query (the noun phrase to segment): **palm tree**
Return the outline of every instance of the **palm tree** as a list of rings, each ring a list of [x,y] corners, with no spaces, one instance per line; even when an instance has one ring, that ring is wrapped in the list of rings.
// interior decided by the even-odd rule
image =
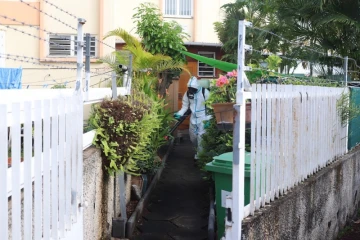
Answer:
[[[308,43],[312,47],[323,53],[323,55],[312,52],[306,51],[306,55],[314,60],[319,61],[328,66],[328,73],[332,72],[332,67],[337,66],[341,67],[343,63],[340,59],[335,59],[332,57],[326,57],[326,55],[332,55],[349,56],[360,61],[360,48],[358,39],[360,38],[360,5],[358,0],[277,0],[276,5],[279,21],[285,23],[287,31],[296,38]]]
[[[102,61],[108,64],[120,75],[122,71],[118,68],[119,64],[128,64],[129,60],[128,54],[126,52],[132,54],[133,58],[132,64],[133,76],[133,87],[138,90],[144,90],[144,88],[149,88],[149,85],[156,89],[161,96],[164,96],[167,88],[166,81],[162,81],[163,77],[162,77],[167,71],[174,70],[183,70],[189,72],[183,62],[173,60],[171,57],[161,54],[152,54],[144,49],[140,41],[123,29],[119,28],[108,33],[104,38],[105,39],[109,37],[119,37],[123,39],[126,45],[123,49],[125,51],[116,51],[109,55],[104,57]]]

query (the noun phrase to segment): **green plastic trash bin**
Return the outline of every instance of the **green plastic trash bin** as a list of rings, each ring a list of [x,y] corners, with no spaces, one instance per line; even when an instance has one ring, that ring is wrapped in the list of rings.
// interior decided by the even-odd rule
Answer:
[[[213,158],[213,161],[207,164],[205,168],[209,171],[213,173],[213,178],[215,182],[216,213],[217,224],[218,240],[224,235],[225,229],[225,218],[226,214],[225,201],[227,195],[229,195],[232,190],[232,172],[233,156],[233,152],[229,152],[220,155]],[[249,204],[250,200],[250,171],[251,157],[249,152],[245,152],[245,173],[244,189],[245,187],[244,196],[244,201],[245,205]]]

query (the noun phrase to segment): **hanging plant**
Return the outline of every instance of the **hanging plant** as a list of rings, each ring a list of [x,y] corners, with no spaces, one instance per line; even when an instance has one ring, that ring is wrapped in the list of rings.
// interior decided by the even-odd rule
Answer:
[[[93,144],[102,150],[104,168],[111,174],[120,170],[128,173],[138,175],[137,161],[142,161],[148,158],[148,154],[145,150],[150,141],[150,135],[160,126],[156,120],[156,111],[154,115],[153,109],[157,107],[157,103],[151,102],[149,98],[140,94],[134,94],[128,98],[121,98],[114,100],[105,100],[98,106],[94,110],[94,114],[92,118],[92,124],[96,129],[96,133],[93,142]]]

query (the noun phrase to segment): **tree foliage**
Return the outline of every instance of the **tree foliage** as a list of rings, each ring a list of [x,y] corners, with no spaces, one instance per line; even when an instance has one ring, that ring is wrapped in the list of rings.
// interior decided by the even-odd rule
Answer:
[[[360,39],[360,8],[358,0],[247,0],[225,5],[221,8],[227,13],[225,18],[221,23],[216,23],[215,28],[220,40],[223,44],[223,49],[225,52],[225,60],[236,62],[237,48],[237,37],[238,21],[244,19],[252,22],[255,27],[267,30],[261,31],[247,27],[247,34],[246,38],[247,44],[252,45],[254,49],[265,50],[274,53],[281,53],[291,58],[295,58],[305,60],[301,63],[305,66],[310,62],[311,69],[317,68],[325,75],[332,73],[334,67],[342,67],[343,63],[342,59],[332,57],[335,55],[352,57],[359,62],[360,60],[359,37]],[[283,59],[281,66],[282,70],[291,68],[297,65],[296,61]],[[260,61],[264,58],[257,53],[247,55],[247,62],[252,63]],[[286,41],[265,31],[272,32],[287,39]],[[349,62],[350,67],[354,67],[354,62]]]
[[[125,41],[125,45],[123,49],[133,55],[132,69],[135,75],[133,78],[133,87],[139,90],[143,89],[146,83],[144,79],[145,76],[150,76],[156,79],[159,79],[162,73],[167,71],[178,70],[183,70],[188,71],[184,63],[174,60],[169,56],[162,54],[153,54],[145,50],[145,49],[140,41],[123,29],[119,28],[109,32],[104,38],[105,39],[109,37],[117,37],[121,38]],[[120,70],[118,67],[119,64],[123,64],[128,62],[128,55],[121,51],[117,51],[103,58],[102,61],[108,64],[120,75]],[[151,83],[155,85],[153,89],[159,90],[162,82],[153,81]]]
[[[185,61],[184,57],[179,51],[186,51],[183,40],[189,36],[185,33],[184,33],[182,28],[177,22],[173,21],[164,21],[159,9],[154,5],[150,3],[142,3],[139,7],[135,8],[136,12],[133,16],[134,21],[136,24],[136,33],[142,38],[142,43],[147,51],[153,54],[163,54],[171,57],[175,61]]]
[[[163,54],[171,57],[174,62],[184,63],[186,58],[180,51],[185,51],[187,50],[184,44],[184,39],[188,39],[189,35],[183,32],[183,28],[175,21],[165,21],[158,7],[150,3],[142,3],[139,7],[135,8],[136,12],[133,16],[134,21],[136,25],[136,32],[141,38],[145,49],[154,55],[159,54]],[[158,90],[161,95],[164,96],[167,88],[169,87],[173,79],[179,77],[181,70],[179,69],[173,69],[168,71],[163,71],[160,77],[162,80]]]

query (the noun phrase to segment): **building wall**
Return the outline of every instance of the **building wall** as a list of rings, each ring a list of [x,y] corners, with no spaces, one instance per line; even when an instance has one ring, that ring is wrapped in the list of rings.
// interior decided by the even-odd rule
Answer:
[[[338,233],[343,229],[347,222],[351,222],[356,216],[358,212],[360,200],[360,149],[358,146],[350,153],[342,157],[336,162],[325,168],[289,192],[261,210],[257,212],[254,216],[246,218],[243,222],[243,226],[242,239],[252,240],[259,239],[307,239],[326,240],[337,239]]]
[[[193,14],[191,17],[172,17],[164,16],[164,21],[169,21],[174,20],[178,22],[190,36],[190,38],[184,41],[197,42],[218,43],[219,41],[214,29],[214,22],[220,21],[224,18],[224,14],[220,7],[227,3],[235,2],[235,0],[192,0]],[[150,2],[156,5],[164,13],[164,0],[134,0],[132,1],[128,1],[125,5],[121,1],[117,1],[116,6],[117,11],[116,22],[116,26],[124,29],[133,34],[136,32],[135,25],[131,16],[137,11],[133,9],[137,7],[142,3]]]
[[[220,70],[216,69],[215,70],[215,76],[213,77],[201,78],[198,74],[198,61],[192,58],[188,57],[186,58],[187,62],[187,67],[191,74],[191,76],[189,74],[185,72],[182,73],[178,82],[178,92],[173,95],[169,96],[170,101],[176,101],[177,99],[177,109],[174,109],[174,111],[181,109],[182,105],[182,98],[185,93],[186,93],[187,89],[187,84],[190,77],[193,76],[197,77],[199,79],[213,79],[218,77],[221,72]],[[215,58],[219,60],[221,59],[223,54],[220,47],[198,46],[187,46],[187,51],[193,53],[197,54],[200,52],[214,52],[215,54]],[[179,127],[179,129],[185,129],[189,127],[189,116]]]
[[[73,88],[76,78],[76,57],[48,57],[48,42],[20,33],[0,25],[0,29],[4,34],[4,38],[3,43],[5,46],[2,53],[36,58],[29,61],[44,64],[48,64],[70,68],[69,70],[57,69],[52,66],[51,67],[6,59],[1,62],[3,67],[14,68],[23,68],[23,88],[41,88],[47,84],[50,86],[56,83],[72,82],[67,85]],[[84,18],[86,22],[83,28],[85,33],[90,33],[100,39],[109,31],[114,29],[115,24],[115,0],[79,0],[75,1],[67,0],[57,1],[52,3],[80,18]],[[66,26],[48,16],[41,13],[16,0],[4,1],[0,1],[0,14],[17,20],[57,34],[75,34],[78,32]],[[37,8],[77,29],[78,20],[57,9],[41,0],[37,0],[28,2]],[[28,26],[21,26],[21,23],[17,23],[8,19],[0,18],[0,24],[5,24],[17,29],[44,39],[48,39],[48,33],[36,29]],[[97,59],[91,59],[91,71],[99,74],[111,70],[104,64],[96,63]],[[109,47],[97,42],[97,58],[110,54],[114,50]],[[107,75],[96,76],[91,78],[91,85],[101,81],[103,86],[109,83],[104,80],[110,76]],[[115,46],[115,38],[110,38],[103,41],[110,46]],[[17,58],[23,60],[28,60],[30,59]]]

